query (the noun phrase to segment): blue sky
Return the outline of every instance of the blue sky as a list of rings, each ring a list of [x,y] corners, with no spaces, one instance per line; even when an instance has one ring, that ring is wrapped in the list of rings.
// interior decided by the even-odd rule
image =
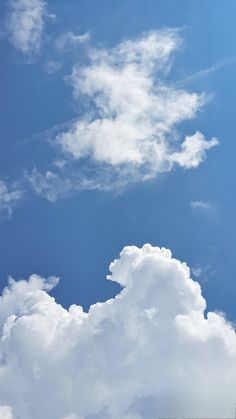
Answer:
[[[205,92],[213,96],[193,120],[181,125],[182,132],[194,132],[197,128],[207,136],[216,136],[221,144],[209,152],[205,161],[198,168],[188,171],[177,168],[171,173],[163,174],[150,181],[129,186],[120,194],[83,191],[51,203],[29,191],[16,208],[10,218],[1,220],[1,288],[5,285],[8,274],[17,278],[25,277],[34,271],[43,275],[57,274],[62,278],[60,284],[54,292],[58,301],[67,306],[76,302],[87,308],[92,303],[106,299],[117,291],[117,287],[104,281],[109,262],[116,256],[125,244],[141,245],[146,242],[171,248],[175,256],[188,262],[191,267],[201,267],[203,272],[200,280],[210,308],[225,311],[233,321],[236,317],[234,299],[235,292],[234,251],[236,243],[234,227],[235,213],[234,184],[234,142],[235,120],[234,114],[235,58],[235,32],[234,15],[236,6],[233,1],[227,2],[227,8],[223,1],[176,2],[178,1],[138,1],[114,2],[102,1],[98,3],[83,1],[69,3],[51,1],[47,10],[57,15],[56,21],[47,23],[44,45],[40,55],[32,60],[18,51],[4,38],[1,44],[2,73],[1,78],[1,178],[11,182],[18,181],[23,172],[37,166],[46,170],[53,158],[54,150],[48,145],[46,132],[59,124],[67,122],[75,116],[71,87],[65,80],[75,59],[86,60],[85,51],[72,49],[63,55],[56,52],[51,45],[50,38],[69,31],[79,34],[90,32],[92,44],[113,46],[125,39],[135,37],[144,31],[166,27],[179,27],[185,43],[176,54],[170,78],[181,83],[190,91]],[[50,57],[63,61],[63,68],[51,75],[44,68]],[[214,207],[212,211],[191,207],[190,201],[207,201]],[[6,11],[7,2],[1,4],[2,12]],[[211,68],[209,73],[197,74]]]
[[[235,397],[236,334],[232,326],[236,320],[235,297],[236,293],[235,260],[236,239],[235,156],[236,28],[235,24],[236,4],[234,0],[122,0],[116,1],[6,0],[0,4],[1,21],[0,132],[0,288],[4,295],[0,299],[0,417],[34,419],[151,419],[155,417],[232,417]],[[199,288],[188,276],[200,284],[207,306],[208,318]],[[110,263],[117,259],[111,266],[111,278],[106,279]],[[9,276],[16,279],[6,290]],[[159,247],[170,249],[175,259]],[[179,261],[186,262],[190,269],[190,273]]]

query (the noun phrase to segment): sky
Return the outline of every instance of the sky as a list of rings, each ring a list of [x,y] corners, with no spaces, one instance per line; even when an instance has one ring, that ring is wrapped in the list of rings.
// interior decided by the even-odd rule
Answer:
[[[0,42],[1,65],[0,182],[0,285],[1,289],[0,310],[1,341],[0,358],[0,418],[49,419],[135,419],[165,416],[233,416],[235,396],[232,388],[235,383],[236,338],[234,328],[236,317],[235,251],[236,247],[235,220],[236,207],[235,190],[235,70],[236,66],[235,21],[236,3],[232,0],[187,1],[167,0],[74,1],[6,0],[0,4],[1,19]],[[154,371],[155,380],[149,376]]]

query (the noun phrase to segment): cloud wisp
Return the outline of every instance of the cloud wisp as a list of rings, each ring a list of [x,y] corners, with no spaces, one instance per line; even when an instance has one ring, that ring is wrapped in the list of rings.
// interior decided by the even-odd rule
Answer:
[[[48,16],[55,18],[55,16],[47,14],[47,3],[43,0],[10,0],[8,14],[6,24],[9,39],[15,48],[23,54],[29,57],[36,57],[40,51],[42,45],[43,35],[45,24],[45,20]]]
[[[202,79],[218,71],[228,67],[228,66],[233,65],[236,63],[236,60],[234,59],[229,59],[229,58],[220,61],[214,65],[211,66],[207,68],[200,70],[197,72],[191,75],[190,75],[184,79],[184,82],[193,82],[199,79]]]
[[[72,32],[65,32],[58,36],[54,43],[57,50],[63,51],[66,48],[79,46],[82,44],[87,43],[90,39],[90,35],[89,33],[85,33],[81,35],[76,34]]]
[[[10,282],[0,299],[0,330],[1,336],[0,359],[0,403],[11,418],[38,419],[79,419],[153,419],[159,417],[229,417],[235,399],[236,371],[236,335],[232,326],[222,315],[213,312],[205,313],[206,303],[201,293],[200,285],[191,279],[189,269],[185,264],[173,258],[169,250],[145,245],[142,249],[134,246],[125,247],[117,260],[110,265],[111,274],[107,279],[118,282],[124,288],[116,298],[93,305],[87,314],[80,306],[72,305],[68,311],[58,304],[48,293],[57,282],[57,278],[44,279],[33,274],[28,281]]]
[[[208,212],[212,211],[214,207],[213,206],[211,203],[199,200],[194,201],[196,200],[190,202],[190,205],[193,210],[198,210]]]
[[[2,217],[10,217],[12,213],[13,208],[18,205],[21,200],[23,197],[23,191],[13,186],[9,188],[5,182],[1,180],[0,181],[0,221]]]

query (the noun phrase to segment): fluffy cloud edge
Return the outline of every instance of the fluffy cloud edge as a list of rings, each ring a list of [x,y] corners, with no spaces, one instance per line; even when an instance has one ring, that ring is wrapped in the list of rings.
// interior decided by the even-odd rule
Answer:
[[[29,280],[16,282],[12,280],[0,299],[1,344],[0,349],[0,403],[4,406],[10,406],[14,415],[30,419],[56,419],[60,418],[107,419],[141,419],[169,416],[200,417],[229,415],[234,400],[236,347],[236,334],[231,324],[220,314],[209,312],[205,315],[206,303],[201,293],[200,285],[192,280],[188,266],[172,257],[170,250],[145,244],[141,249],[134,246],[125,247],[118,258],[111,264],[108,279],[119,283],[124,288],[116,297],[103,303],[94,304],[86,314],[80,306],[72,305],[67,311],[47,294],[58,282],[58,278],[44,279],[34,274]]]

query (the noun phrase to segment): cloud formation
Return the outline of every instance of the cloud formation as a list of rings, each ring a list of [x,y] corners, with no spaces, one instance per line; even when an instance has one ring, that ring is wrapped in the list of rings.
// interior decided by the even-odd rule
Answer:
[[[52,202],[83,189],[120,192],[128,185],[138,182],[147,181],[161,173],[170,171],[177,166],[187,169],[196,168],[206,157],[207,151],[219,143],[216,138],[207,140],[201,132],[197,130],[189,135],[181,135],[178,129],[179,124],[194,118],[208,99],[205,94],[190,93],[171,81],[169,75],[173,62],[173,55],[182,43],[178,30],[166,29],[164,30],[146,32],[136,39],[123,41],[114,48],[103,47],[93,48],[89,41],[89,34],[77,35],[71,32],[64,33],[57,38],[55,46],[62,51],[80,44],[86,44],[82,63],[73,66],[72,73],[67,79],[72,86],[75,101],[78,107],[78,115],[66,123],[53,129],[50,138],[50,144],[54,146],[55,156],[45,172],[36,166],[31,172],[25,172],[25,177],[35,192]],[[48,72],[58,71],[57,62],[48,62]]]
[[[36,419],[141,419],[178,416],[211,417],[230,417],[234,406],[236,378],[236,336],[232,325],[221,315],[213,312],[205,313],[206,305],[199,284],[191,280],[187,265],[173,258],[169,250],[145,245],[142,249],[134,246],[125,247],[117,260],[110,265],[111,274],[107,279],[118,282],[124,288],[116,298],[93,305],[87,314],[80,306],[72,305],[68,311],[58,304],[48,293],[57,282],[57,278],[44,279],[33,274],[28,281],[10,282],[0,300],[0,327],[1,335],[0,358],[0,404],[13,413],[13,418]]]
[[[126,180],[128,169],[131,178],[146,179],[155,176],[159,173],[171,170],[176,164],[187,169],[198,166],[205,157],[206,151],[214,146],[219,142],[214,138],[208,141],[199,131],[182,139],[176,128],[182,122],[193,118],[206,101],[204,94],[190,93],[183,89],[179,89],[168,81],[168,74],[171,67],[171,60],[173,52],[178,49],[181,41],[177,31],[168,29],[160,31],[151,31],[134,40],[126,40],[114,48],[90,49],[90,63],[83,67],[75,65],[69,80],[73,87],[75,100],[84,98],[87,105],[85,112],[77,120],[73,122],[68,130],[58,134],[57,140],[65,154],[76,160],[88,159],[98,165],[105,165],[120,173],[125,169]]]
[[[9,188],[4,181],[0,180],[0,218],[1,220],[1,216],[5,216],[10,217],[12,213],[12,209],[17,205],[22,198],[23,196],[23,192],[15,187],[13,186]]]
[[[43,34],[45,23],[45,17],[49,16],[46,11],[47,3],[42,0],[10,0],[9,5],[9,11],[7,19],[7,29],[10,40],[14,47],[22,53],[29,56],[34,56],[38,54],[41,48]]]

